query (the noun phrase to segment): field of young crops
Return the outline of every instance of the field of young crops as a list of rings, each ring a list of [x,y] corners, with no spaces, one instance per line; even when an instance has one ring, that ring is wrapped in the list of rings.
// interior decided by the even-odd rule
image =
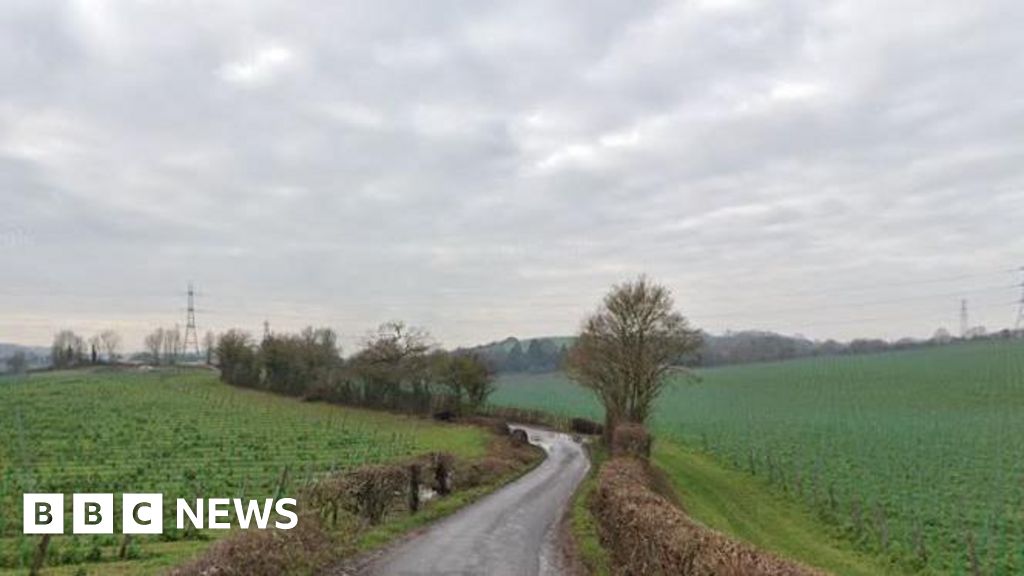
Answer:
[[[864,550],[888,557],[899,571],[960,574],[1024,574],[1024,341],[956,345],[925,350],[836,358],[824,358],[703,370],[697,382],[674,381],[659,402],[653,425],[656,432],[712,454],[720,461],[753,475],[799,505],[806,506]],[[601,409],[589,394],[557,375],[503,377],[494,400],[498,403],[599,417]]]
[[[30,492],[88,493],[161,492],[165,494],[165,541],[179,539],[174,526],[173,498],[222,497],[263,498],[289,494],[319,473],[431,451],[444,450],[468,456],[483,454],[486,437],[476,429],[437,425],[424,420],[311,403],[221,385],[213,371],[183,370],[175,372],[83,371],[0,379],[0,569],[27,565],[39,537],[21,537],[21,493]],[[51,548],[52,562],[72,564],[108,556],[121,537],[77,537],[56,538]],[[146,545],[135,544],[131,553],[146,556]]]

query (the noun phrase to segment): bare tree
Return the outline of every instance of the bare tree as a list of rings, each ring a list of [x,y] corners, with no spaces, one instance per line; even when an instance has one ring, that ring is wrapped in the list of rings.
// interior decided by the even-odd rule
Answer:
[[[83,339],[70,330],[62,330],[55,335],[51,349],[51,353],[53,365],[57,368],[65,368],[83,362],[85,354],[85,343]]]
[[[179,357],[182,353],[182,336],[179,326],[172,328],[164,329],[164,358],[168,364],[176,364]]]
[[[606,409],[606,434],[610,435],[616,423],[623,421],[644,423],[649,416],[653,402],[662,389],[675,362],[699,347],[701,340],[700,332],[691,328],[685,318],[673,309],[674,304],[669,290],[642,276],[635,281],[615,286],[605,298],[598,311],[585,320],[582,330],[567,359],[567,371],[574,380],[595,392]]]
[[[213,365],[213,357],[217,344],[217,340],[215,334],[211,331],[207,331],[204,336],[203,343],[203,349],[205,356],[206,365]]]
[[[119,353],[121,345],[121,337],[115,330],[104,330],[99,336],[101,342],[102,348],[106,355],[108,362],[113,363],[119,359]]]
[[[145,337],[144,342],[145,349],[148,353],[153,364],[159,365],[161,361],[161,357],[164,347],[165,333],[163,328],[157,328],[156,330]]]
[[[89,338],[90,363],[94,365],[98,363],[99,359],[99,352],[101,348],[102,344],[101,339],[99,335],[95,335]]]
[[[364,399],[371,404],[382,404],[396,408],[403,395],[403,386],[408,386],[415,402],[429,402],[429,383],[432,375],[431,364],[428,354],[433,347],[429,334],[422,330],[408,327],[402,322],[393,321],[383,324],[364,341],[363,348],[353,359],[353,363],[364,384]]]
[[[23,350],[18,350],[11,355],[6,361],[8,371],[15,374],[22,374],[27,370],[29,362],[27,354]]]

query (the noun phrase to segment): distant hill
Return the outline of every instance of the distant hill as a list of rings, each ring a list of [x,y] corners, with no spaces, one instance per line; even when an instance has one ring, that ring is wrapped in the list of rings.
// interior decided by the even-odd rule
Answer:
[[[29,363],[29,367],[33,368],[44,367],[48,365],[50,360],[50,349],[46,347],[32,346],[28,346],[10,343],[0,343],[0,373],[4,372],[7,368],[6,360],[15,354],[20,351],[25,353]]]
[[[46,347],[32,346],[28,346],[10,343],[0,343],[0,359],[5,359],[11,356],[18,351],[22,351],[27,354],[39,357],[48,357],[50,354],[50,349]]]
[[[556,336],[520,340],[514,337],[473,347],[460,349],[455,352],[474,354],[483,360],[496,372],[548,372],[560,369],[566,353],[573,341],[573,337]]]
[[[764,331],[751,331],[727,332],[719,335],[705,333],[703,346],[692,355],[679,359],[679,364],[696,367],[705,367],[785,360],[804,357],[852,355],[931,347],[966,341],[999,340],[1024,336],[1024,332],[1016,334],[1008,330],[987,334],[980,332],[969,334],[967,338],[954,338],[941,329],[933,338],[922,340],[906,338],[895,341],[875,339],[856,339],[848,342],[812,340],[799,335],[793,336]],[[548,372],[560,369],[565,356],[575,337],[556,336],[520,340],[514,337],[469,348],[459,349],[460,352],[476,354],[487,362],[496,372]]]

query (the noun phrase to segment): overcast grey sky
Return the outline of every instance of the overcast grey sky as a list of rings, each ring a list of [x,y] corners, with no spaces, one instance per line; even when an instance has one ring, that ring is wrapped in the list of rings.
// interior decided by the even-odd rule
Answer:
[[[428,328],[444,345],[459,345],[498,338],[571,333],[611,284],[644,272],[671,286],[684,313],[708,330],[755,328],[826,337],[928,335],[941,325],[956,329],[960,298],[969,298],[972,321],[997,329],[1013,323],[1024,246],[1024,4],[1018,1],[683,1],[350,2],[152,1],[139,2],[6,0],[0,11],[0,340],[47,344],[54,330],[67,326],[84,334],[115,326],[135,349],[147,329],[184,321],[186,282],[199,286],[199,330],[240,326],[257,333],[265,317],[276,330],[326,324],[338,330],[346,347],[379,322],[395,318]]]

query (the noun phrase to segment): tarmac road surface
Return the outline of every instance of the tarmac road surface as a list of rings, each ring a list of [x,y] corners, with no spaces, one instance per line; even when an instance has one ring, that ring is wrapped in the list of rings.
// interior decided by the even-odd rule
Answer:
[[[532,443],[543,448],[549,456],[538,467],[509,485],[429,527],[423,533],[388,550],[364,568],[363,573],[376,576],[433,575],[546,576],[561,573],[561,557],[558,547],[558,523],[577,486],[584,478],[590,466],[582,445],[568,435],[524,426],[512,426],[526,430]]]

